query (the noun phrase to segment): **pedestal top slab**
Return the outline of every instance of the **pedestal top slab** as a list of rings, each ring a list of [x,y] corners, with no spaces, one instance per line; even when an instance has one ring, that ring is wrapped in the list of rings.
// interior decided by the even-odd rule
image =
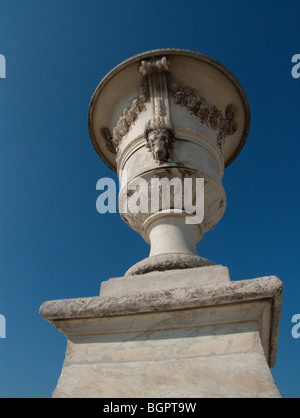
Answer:
[[[228,268],[220,265],[213,265],[194,268],[190,268],[178,270],[154,271],[146,274],[136,275],[114,278],[102,282],[100,296],[105,297],[126,295],[131,296],[135,294],[144,293],[151,291],[165,290],[168,291],[180,288],[197,286],[196,287],[214,284],[225,283],[230,283],[230,277]]]

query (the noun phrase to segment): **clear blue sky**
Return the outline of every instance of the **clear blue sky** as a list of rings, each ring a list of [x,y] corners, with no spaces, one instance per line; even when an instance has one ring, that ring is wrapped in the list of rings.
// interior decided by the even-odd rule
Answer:
[[[292,316],[300,313],[299,213],[300,149],[299,126],[300,94],[300,80],[291,76],[292,56],[300,51],[300,0],[244,0],[154,0],[150,1],[136,0],[0,0],[0,53],[6,57],[8,78],[0,80],[0,313],[5,316],[7,323],[7,339],[0,339],[0,397],[51,397],[61,371],[66,345],[65,338],[38,315],[39,306],[46,300],[99,295],[100,281],[122,276],[131,265],[148,256],[149,246],[115,214],[100,215],[96,210],[96,181],[102,177],[115,177],[94,151],[88,134],[87,115],[90,98],[101,79],[117,64],[135,54],[157,48],[184,48],[201,52],[221,62],[239,79],[248,97],[252,115],[250,135],[240,155],[226,170],[223,182],[228,200],[226,213],[215,229],[207,234],[198,246],[199,254],[215,262],[229,267],[232,280],[247,279],[276,274],[283,282],[285,287],[277,361],[272,372],[278,387],[284,397],[300,397],[300,339],[292,339]]]

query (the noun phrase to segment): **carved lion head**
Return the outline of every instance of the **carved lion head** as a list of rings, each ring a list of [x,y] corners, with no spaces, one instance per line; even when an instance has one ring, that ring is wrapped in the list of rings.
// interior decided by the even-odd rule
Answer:
[[[158,129],[153,129],[146,131],[147,146],[152,153],[154,160],[159,164],[166,162],[170,158],[172,145],[174,138],[172,133],[170,129],[164,128],[156,128]]]

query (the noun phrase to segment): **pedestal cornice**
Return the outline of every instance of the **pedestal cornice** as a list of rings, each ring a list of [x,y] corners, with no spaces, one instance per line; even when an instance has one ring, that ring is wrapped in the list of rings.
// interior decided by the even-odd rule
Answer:
[[[275,276],[202,286],[177,287],[173,289],[152,291],[114,296],[110,297],[92,297],[73,299],[48,301],[41,304],[40,315],[70,339],[69,330],[76,326],[76,322],[85,321],[85,326],[82,332],[86,333],[86,324],[90,321],[95,324],[95,320],[100,320],[99,327],[87,333],[101,333],[101,319],[139,314],[156,313],[205,308],[213,306],[214,308],[230,306],[235,307],[246,304],[260,302],[269,304],[270,310],[270,321],[267,325],[267,339],[265,330],[263,338],[269,366],[274,367],[276,358],[283,289],[282,282]],[[251,316],[244,321],[260,321],[260,319]],[[236,315],[235,320],[229,318],[229,322],[238,322],[240,316]],[[259,331],[263,332],[262,322]]]

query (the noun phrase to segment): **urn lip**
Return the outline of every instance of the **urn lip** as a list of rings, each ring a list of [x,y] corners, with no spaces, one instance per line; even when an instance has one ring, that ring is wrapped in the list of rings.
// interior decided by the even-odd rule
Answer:
[[[233,90],[237,95],[242,105],[243,119],[243,129],[240,131],[236,146],[224,160],[225,168],[229,166],[235,159],[241,151],[244,146],[247,139],[250,127],[250,108],[246,94],[238,79],[234,76],[232,72],[219,62],[205,54],[185,49],[168,48],[164,49],[155,49],[140,53],[125,60],[115,67],[101,80],[93,94],[89,105],[88,114],[88,129],[90,138],[94,148],[97,153],[107,166],[116,172],[117,168],[116,155],[107,151],[107,147],[103,138],[101,138],[100,132],[95,131],[94,121],[97,111],[96,106],[104,89],[119,73],[133,65],[139,63],[143,60],[148,59],[158,59],[164,56],[169,58],[173,57],[192,58],[209,65],[230,81]],[[137,78],[141,79],[143,77],[137,72]]]

